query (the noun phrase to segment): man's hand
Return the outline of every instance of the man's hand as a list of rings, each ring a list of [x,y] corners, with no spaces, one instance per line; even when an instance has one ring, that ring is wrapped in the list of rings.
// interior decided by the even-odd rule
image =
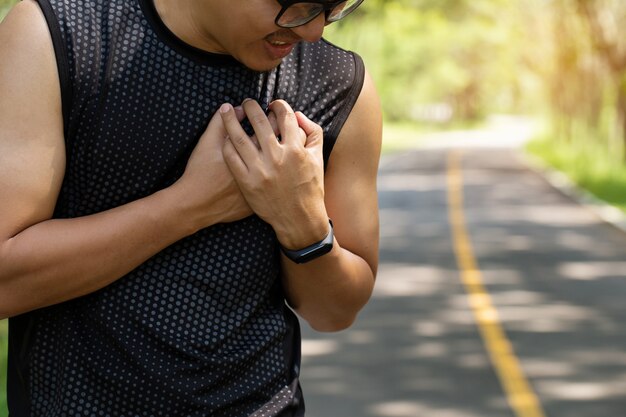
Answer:
[[[281,244],[286,248],[299,249],[322,239],[328,232],[328,220],[324,200],[324,168],[322,152],[323,142],[323,130],[301,113],[295,113],[285,101],[277,100],[270,105],[270,116],[266,115],[258,103],[252,100],[245,100],[242,107],[255,132],[254,138],[250,138],[242,128],[235,109],[229,104],[222,105],[220,112],[228,137],[223,146],[224,158],[249,205],[256,214],[273,227]],[[280,141],[272,126],[272,117],[276,120]]]
[[[196,212],[201,214],[200,226],[207,226],[217,223],[232,222],[252,215],[252,210],[244,198],[227,165],[224,160],[222,150],[227,135],[221,116],[216,112],[195,148],[187,164],[184,174],[175,185],[180,187],[181,191],[186,197],[186,201],[192,204]],[[242,120],[244,116],[242,108],[238,108],[233,112],[237,120]]]

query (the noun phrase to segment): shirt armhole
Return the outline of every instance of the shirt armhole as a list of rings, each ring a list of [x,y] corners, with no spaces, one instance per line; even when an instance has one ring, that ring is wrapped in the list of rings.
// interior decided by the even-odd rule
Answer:
[[[361,92],[364,83],[365,73],[365,68],[361,57],[357,53],[352,53],[355,65],[355,73],[353,82],[349,90],[346,98],[338,113],[330,126],[326,137],[324,141],[323,151],[325,168],[327,167],[330,156],[338,137],[354,106]]]
[[[64,126],[64,132],[67,138],[69,124],[70,111],[72,92],[72,86],[70,76],[68,54],[65,41],[64,41],[59,22],[57,17],[49,1],[47,0],[36,0],[42,11],[46,20],[51,36],[53,44],[59,77],[61,92],[62,110],[62,114]]]

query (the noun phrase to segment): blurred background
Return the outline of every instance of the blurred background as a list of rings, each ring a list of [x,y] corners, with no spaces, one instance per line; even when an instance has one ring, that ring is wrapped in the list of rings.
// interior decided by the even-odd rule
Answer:
[[[382,100],[385,120],[384,154],[388,155],[419,147],[423,140],[435,131],[480,129],[505,115],[518,123],[521,119],[538,127],[524,149],[550,166],[563,172],[578,185],[614,206],[626,210],[626,56],[626,2],[622,0],[366,0],[359,10],[343,22],[328,27],[326,37],[337,45],[359,52],[376,83]],[[6,379],[7,322],[0,320],[0,417],[6,416],[5,393]],[[5,15],[16,0],[0,0],[0,21]]]
[[[359,51],[379,88],[387,123],[386,150],[391,150],[420,135],[407,135],[405,131],[470,126],[486,122],[491,115],[504,113],[531,116],[541,121],[543,128],[528,149],[571,175],[578,182],[603,198],[626,209],[624,160],[626,155],[626,2],[619,0],[367,0],[356,14],[340,24],[329,27],[327,37],[342,46]]]

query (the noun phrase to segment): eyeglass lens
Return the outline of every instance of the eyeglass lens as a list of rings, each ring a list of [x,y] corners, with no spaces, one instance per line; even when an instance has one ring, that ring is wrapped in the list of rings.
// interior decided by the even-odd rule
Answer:
[[[277,21],[277,25],[285,27],[294,27],[306,24],[315,18],[326,9],[322,3],[297,2],[291,5],[285,9],[283,13]],[[347,0],[333,7],[328,13],[327,18],[327,22],[334,22],[343,18],[359,6],[362,0]]]

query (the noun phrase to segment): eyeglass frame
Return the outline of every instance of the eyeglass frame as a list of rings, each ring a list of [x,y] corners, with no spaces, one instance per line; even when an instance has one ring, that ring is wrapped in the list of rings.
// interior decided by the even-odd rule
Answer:
[[[323,0],[277,0],[281,7],[281,8],[274,21],[277,26],[289,29],[305,25],[316,19],[323,11],[325,14],[326,25],[342,19],[347,16],[355,10],[362,4],[364,0],[359,0],[356,6],[347,14],[340,19],[329,22],[328,17],[334,8],[347,1],[348,0],[339,0],[329,3]],[[324,7],[319,13],[312,16],[306,21],[293,26],[285,26],[278,23],[280,19],[284,14],[288,8],[297,3],[313,3],[320,4]]]

